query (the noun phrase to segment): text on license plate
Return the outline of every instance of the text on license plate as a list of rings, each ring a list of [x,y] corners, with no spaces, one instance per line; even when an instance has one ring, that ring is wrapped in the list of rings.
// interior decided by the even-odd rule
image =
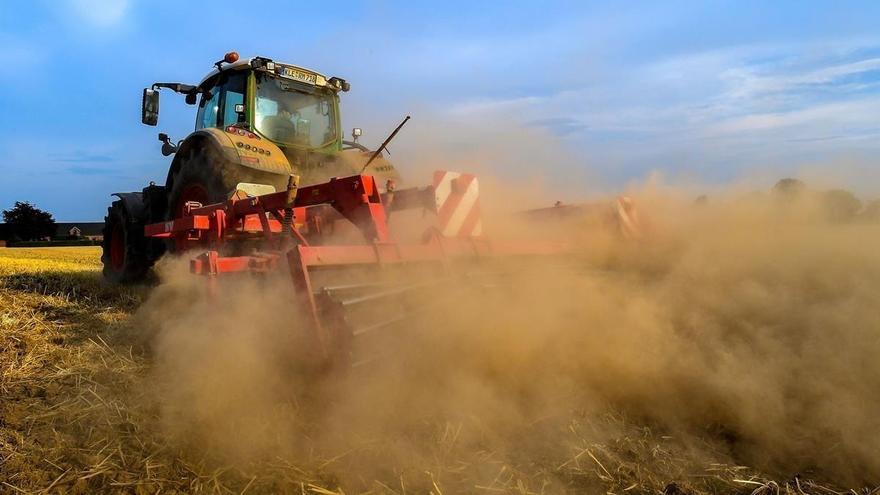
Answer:
[[[285,67],[283,70],[283,75],[290,78],[300,81],[306,82],[312,84],[316,84],[316,75],[314,74],[291,68]]]

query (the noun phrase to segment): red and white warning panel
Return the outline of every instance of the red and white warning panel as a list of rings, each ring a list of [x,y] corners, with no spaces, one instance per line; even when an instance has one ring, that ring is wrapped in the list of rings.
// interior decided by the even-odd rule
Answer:
[[[435,171],[433,179],[433,183],[438,223],[437,227],[445,237],[476,237],[482,235],[482,227],[479,196],[479,188],[478,181],[475,175],[446,171]]]
[[[621,235],[625,238],[630,239],[636,239],[642,236],[642,228],[637,209],[633,200],[626,196],[619,196],[616,201],[616,212]]]

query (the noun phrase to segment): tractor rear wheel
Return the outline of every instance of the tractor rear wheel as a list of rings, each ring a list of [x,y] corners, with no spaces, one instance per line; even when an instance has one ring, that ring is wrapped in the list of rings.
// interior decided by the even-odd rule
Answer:
[[[135,223],[128,215],[121,200],[113,202],[108,209],[103,232],[102,252],[103,274],[106,279],[114,283],[131,283],[143,280],[152,264],[144,252],[143,226]]]

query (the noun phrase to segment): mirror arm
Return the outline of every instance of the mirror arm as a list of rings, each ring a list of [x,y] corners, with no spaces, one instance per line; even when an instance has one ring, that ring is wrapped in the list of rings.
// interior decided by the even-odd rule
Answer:
[[[157,82],[152,85],[152,89],[156,90],[160,88],[165,88],[170,89],[175,92],[182,94],[187,94],[195,91],[197,87],[192,85],[181,83],[167,83]]]
[[[168,83],[156,82],[150,88],[155,91],[161,88],[166,88],[183,95],[187,97],[186,104],[195,104],[196,97],[201,94],[207,99],[211,99],[211,93],[209,89],[202,88],[198,86],[180,83]]]

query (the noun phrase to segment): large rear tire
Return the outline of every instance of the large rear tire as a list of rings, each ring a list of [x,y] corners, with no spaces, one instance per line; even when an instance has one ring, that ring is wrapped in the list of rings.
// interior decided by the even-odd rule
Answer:
[[[103,274],[106,279],[113,283],[133,283],[143,281],[152,263],[147,257],[144,249],[143,225],[138,224],[129,217],[121,200],[113,201],[108,209],[103,232],[102,252]]]

